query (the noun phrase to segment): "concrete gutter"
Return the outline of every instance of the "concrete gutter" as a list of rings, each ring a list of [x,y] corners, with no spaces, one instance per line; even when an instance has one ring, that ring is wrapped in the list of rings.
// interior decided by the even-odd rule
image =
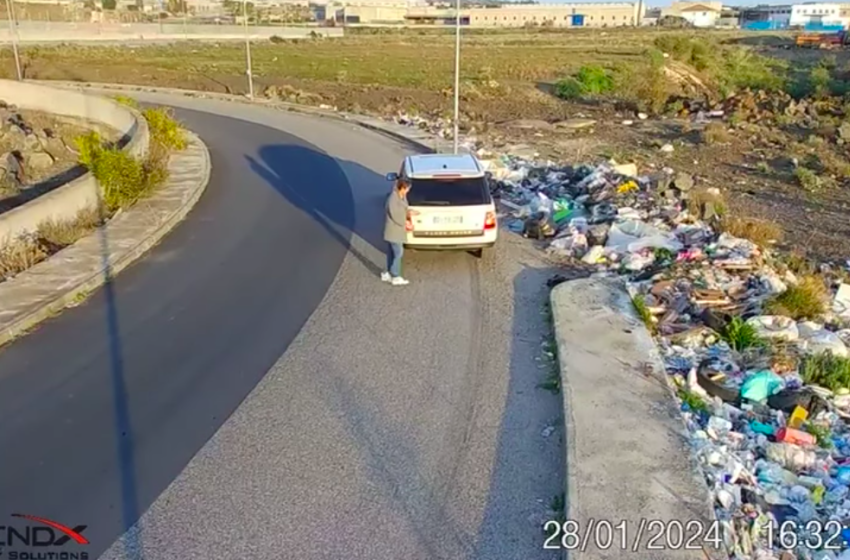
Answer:
[[[725,550],[718,550],[712,541],[717,526],[705,479],[688,445],[687,432],[666,377],[665,368],[651,335],[637,316],[621,280],[591,278],[563,283],[552,290],[551,300],[562,387],[564,422],[566,520],[573,520],[580,533],[591,527],[591,520],[606,522],[614,528],[612,545],[604,551],[589,544],[584,550],[567,550],[555,542],[565,558],[584,560],[616,559],[626,555],[637,560],[716,560],[728,558]],[[240,96],[159,87],[51,82],[59,86],[120,92],[145,91],[266,105],[272,108],[346,121],[394,138],[424,152],[448,151],[452,144],[425,131],[371,117],[266,100],[252,101]],[[678,524],[682,526],[684,542],[676,543]],[[645,521],[642,534],[636,537],[641,520]]]
[[[81,92],[73,92],[40,84],[4,80],[0,80],[0,99],[23,109],[35,110],[104,124],[118,131],[122,136],[118,144],[135,157],[142,158],[148,153],[149,133],[146,121],[139,113],[110,99]],[[7,212],[0,214],[0,242],[9,242],[25,232],[35,231],[41,223],[48,220],[67,221],[74,219],[80,210],[96,207],[99,203],[99,188],[93,176],[89,172]]]
[[[0,284],[0,345],[7,343],[67,307],[76,305],[90,292],[103,285],[154,246],[184,218],[200,198],[208,183],[211,171],[210,155],[206,146],[196,135],[188,133],[189,145],[185,150],[172,155],[168,165],[170,176],[168,181],[152,196],[139,202],[131,209],[118,215],[93,233],[13,278]]]

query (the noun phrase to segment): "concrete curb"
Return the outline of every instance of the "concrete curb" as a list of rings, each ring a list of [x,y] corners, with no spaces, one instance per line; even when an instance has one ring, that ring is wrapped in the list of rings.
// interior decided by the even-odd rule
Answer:
[[[90,235],[0,285],[0,346],[6,344],[67,307],[75,305],[81,298],[102,285],[143,255],[165,237],[190,211],[201,197],[210,179],[211,165],[209,150],[196,134],[189,132],[188,136],[189,144],[186,150],[173,154],[169,162],[170,177],[168,182],[150,198],[140,201],[132,210],[119,215]],[[179,171],[188,165],[199,168],[189,177],[179,177]],[[111,239],[117,248],[104,255],[103,239]],[[61,278],[63,267],[76,267],[78,272],[71,270],[68,278]],[[30,294],[30,301],[22,301],[23,294]]]
[[[675,523],[683,526],[686,541],[699,530],[703,533],[690,544],[703,546],[709,530],[719,530],[705,478],[689,447],[687,430],[672,394],[663,362],[652,337],[634,310],[621,278],[587,278],[563,283],[553,289],[550,296],[564,403],[565,519],[575,521],[580,536],[595,523],[614,526],[625,521],[627,530],[613,530],[618,547],[623,539],[631,552],[630,558],[650,560],[698,560],[727,558],[722,549],[666,546],[666,535],[654,541],[662,550],[648,550],[648,540]],[[596,548],[592,541],[586,550],[563,551],[564,559],[598,560],[611,557],[609,551]],[[640,520],[649,520],[656,525],[640,532]]]

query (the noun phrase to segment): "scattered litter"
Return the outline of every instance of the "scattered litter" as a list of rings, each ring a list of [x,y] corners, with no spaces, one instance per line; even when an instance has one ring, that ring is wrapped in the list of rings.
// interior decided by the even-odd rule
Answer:
[[[698,177],[659,166],[644,176],[636,166],[606,162],[595,165],[563,165],[540,161],[528,145],[505,150],[508,155],[495,156],[478,147],[472,134],[463,146],[481,158],[493,176],[493,193],[512,213],[509,229],[543,242],[550,253],[594,267],[598,274],[624,276],[638,314],[655,335],[671,386],[675,389],[692,448],[712,495],[730,558],[737,560],[850,560],[850,551],[842,538],[832,539],[828,549],[809,546],[820,541],[810,533],[811,527],[850,526],[850,286],[822,268],[833,289],[832,302],[824,301],[824,315],[800,320],[770,302],[798,285],[798,279],[766,248],[719,230],[720,209],[712,200],[720,191],[700,185]],[[706,110],[699,117],[706,122],[723,116],[723,110]],[[447,122],[428,125],[412,122],[412,126],[450,129]],[[548,281],[550,287],[567,280],[559,274]],[[659,151],[673,153],[673,144],[664,144]]]

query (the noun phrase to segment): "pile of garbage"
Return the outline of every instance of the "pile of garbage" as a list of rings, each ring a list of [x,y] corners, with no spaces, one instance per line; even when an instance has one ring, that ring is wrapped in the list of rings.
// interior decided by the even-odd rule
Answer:
[[[632,165],[562,166],[505,156],[485,161],[493,178],[493,194],[514,210],[509,228],[530,238],[544,240],[550,253],[575,260],[603,275],[624,275],[637,311],[656,336],[672,387],[676,390],[694,450],[714,498],[716,514],[724,529],[724,540],[731,558],[767,560],[849,560],[850,524],[850,402],[850,285],[839,283],[818,320],[798,321],[783,315],[766,313],[767,304],[802,282],[786,267],[781,267],[770,250],[722,231],[710,190],[696,189],[693,177],[667,169],[642,177]]]

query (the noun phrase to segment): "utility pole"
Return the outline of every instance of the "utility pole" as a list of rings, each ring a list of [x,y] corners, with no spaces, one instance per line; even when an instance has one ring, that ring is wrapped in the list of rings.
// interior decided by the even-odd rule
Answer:
[[[459,84],[460,62],[460,44],[461,22],[461,0],[456,0],[456,15],[455,30],[456,34],[455,49],[454,82],[454,100],[453,123],[453,152],[457,155],[459,148]]]
[[[23,79],[18,47],[17,24],[12,0],[6,0],[10,33],[10,38],[12,45],[16,68],[17,77],[18,81],[22,81]]]
[[[252,65],[250,45],[250,40],[248,27],[247,6],[247,0],[243,0],[243,22],[245,33],[246,62],[247,66],[247,73],[249,89],[249,99],[254,99],[254,92],[252,72]]]

